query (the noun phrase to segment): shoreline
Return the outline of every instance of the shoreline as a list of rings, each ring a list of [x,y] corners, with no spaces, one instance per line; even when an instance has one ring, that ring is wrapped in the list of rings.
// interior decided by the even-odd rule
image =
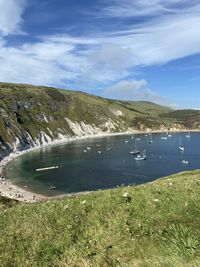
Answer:
[[[177,130],[170,130],[172,131],[166,130],[158,131],[141,131],[135,130],[123,132],[110,133],[104,132],[98,134],[92,135],[78,136],[61,139],[57,139],[49,143],[35,147],[30,148],[25,150],[13,152],[8,156],[1,160],[0,165],[0,196],[19,201],[27,203],[32,203],[46,200],[51,199],[60,198],[68,196],[72,196],[85,194],[89,193],[88,191],[84,192],[81,192],[65,194],[50,197],[35,193],[30,191],[26,188],[23,188],[11,183],[12,182],[3,175],[3,179],[1,174],[4,174],[4,169],[11,161],[20,156],[35,150],[50,146],[58,145],[64,143],[69,143],[75,141],[86,139],[96,138],[101,137],[105,137],[122,135],[141,134],[160,133],[164,133],[168,132],[171,133],[188,132],[188,129],[182,130]],[[200,130],[189,130],[189,132],[200,132]]]

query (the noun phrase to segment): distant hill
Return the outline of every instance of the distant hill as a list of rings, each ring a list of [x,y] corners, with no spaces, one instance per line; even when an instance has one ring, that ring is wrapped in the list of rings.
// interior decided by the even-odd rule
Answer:
[[[129,130],[157,130],[180,129],[187,126],[187,120],[181,118],[182,111],[174,111],[170,108],[149,102],[141,101],[123,101],[107,99],[91,95],[85,93],[67,90],[63,90],[47,87],[34,86],[21,84],[0,83],[0,152],[1,158],[13,151],[25,149],[51,142],[57,139],[62,139],[74,136],[92,135],[104,132],[123,132]],[[198,127],[198,121],[193,122],[188,125]],[[192,117],[195,121],[195,110]]]

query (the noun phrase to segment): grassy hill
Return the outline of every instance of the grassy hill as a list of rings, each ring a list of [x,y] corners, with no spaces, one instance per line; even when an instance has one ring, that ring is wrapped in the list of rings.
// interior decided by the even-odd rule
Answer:
[[[0,83],[0,156],[3,157],[14,151],[21,150],[48,143],[57,139],[66,138],[76,136],[91,135],[102,132],[123,132],[129,130],[160,130],[167,131],[171,129],[175,130],[184,129],[200,129],[200,112],[196,110],[172,110],[171,108],[159,105],[154,103],[142,101],[123,101],[108,99],[91,95],[85,93],[67,90],[63,90],[47,87],[18,84]]]
[[[38,146],[58,139],[76,136],[90,135],[102,132],[123,132],[129,130],[160,130],[167,131],[171,129],[175,130],[184,129],[200,129],[200,112],[196,110],[179,110],[175,111],[170,108],[153,103],[144,101],[123,101],[108,99],[91,95],[81,92],[67,90],[63,90],[47,87],[18,84],[0,83],[0,155],[3,157],[14,151],[26,149],[34,146]]]
[[[140,267],[167,267],[200,266],[200,171],[195,171],[175,175],[158,180],[152,183],[133,187],[121,187],[110,190],[101,191],[78,197],[58,199],[36,204],[19,204],[8,201],[1,202],[0,213],[0,263],[1,267],[14,266],[55,266],[80,267],[84,266],[99,267],[105,266]]]
[[[125,131],[129,129],[145,129],[147,125],[153,129],[159,129],[163,127],[167,128],[171,126],[170,122],[159,116],[172,110],[170,108],[147,102],[133,102],[110,100],[80,92],[65,90],[61,90],[52,88],[18,84],[0,83],[0,154],[4,156],[14,150],[19,150],[28,148],[36,145],[40,145],[59,138],[80,135],[94,134],[98,132],[114,132]]]

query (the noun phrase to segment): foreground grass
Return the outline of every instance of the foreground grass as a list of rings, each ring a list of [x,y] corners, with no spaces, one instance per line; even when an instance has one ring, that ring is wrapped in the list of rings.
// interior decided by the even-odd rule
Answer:
[[[116,266],[146,267],[151,266],[174,266],[178,267],[187,266],[200,266],[200,171],[194,171],[171,176],[146,185],[133,187],[121,187],[116,189],[96,192],[80,197],[59,199],[39,204],[15,204],[5,203],[1,205],[0,212],[0,266],[67,266],[72,267],[93,266],[97,267]]]

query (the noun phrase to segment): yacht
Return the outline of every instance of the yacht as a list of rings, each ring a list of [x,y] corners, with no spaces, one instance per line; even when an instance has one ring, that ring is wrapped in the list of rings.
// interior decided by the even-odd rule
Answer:
[[[139,154],[135,156],[135,160],[138,161],[146,160],[147,158],[146,153],[145,155],[145,151],[144,150],[142,154]]]
[[[189,164],[189,161],[187,160],[182,160],[181,162],[184,164]]]
[[[186,138],[190,138],[191,137],[189,131],[185,136]]]
[[[179,150],[183,152],[184,151],[184,147],[181,143],[181,136],[180,134],[180,139]]]
[[[136,138],[134,141],[134,146],[132,151],[130,151],[130,154],[135,155],[139,154],[140,153],[138,149],[137,151],[136,144]]]

